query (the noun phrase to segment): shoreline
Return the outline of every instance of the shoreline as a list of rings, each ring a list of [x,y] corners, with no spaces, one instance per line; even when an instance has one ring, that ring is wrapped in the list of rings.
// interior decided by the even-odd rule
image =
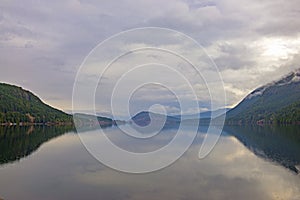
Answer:
[[[0,126],[65,126],[74,125],[74,123],[72,122],[67,122],[69,123],[63,122],[55,122],[39,123],[24,122],[16,123],[12,123],[8,122],[10,123],[0,123]]]

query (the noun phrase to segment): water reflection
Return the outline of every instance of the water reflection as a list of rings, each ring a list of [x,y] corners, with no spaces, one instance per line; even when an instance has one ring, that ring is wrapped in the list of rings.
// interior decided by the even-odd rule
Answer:
[[[53,138],[61,135],[74,129],[70,126],[49,126],[51,127],[45,126],[0,126],[0,164],[2,164],[15,161],[29,155],[40,147],[43,143],[48,141]]]
[[[299,173],[300,159],[300,127],[298,126],[240,126],[229,126],[224,128],[225,132],[234,136],[241,141],[244,145],[258,156],[271,161],[278,163],[283,166],[295,172],[295,173]]]
[[[199,145],[203,140],[203,132],[207,128],[199,127],[200,132],[189,150],[176,163],[162,170],[153,173],[136,175],[121,173],[110,169],[97,162],[83,147],[78,136],[72,133],[63,135],[47,142],[41,146],[38,152],[17,163],[5,165],[0,168],[0,196],[4,199],[58,200],[63,199],[77,200],[82,199],[128,199],[132,200],[139,199],[181,199],[252,199],[300,199],[300,177],[283,167],[270,162],[255,154],[243,145],[236,136],[223,134],[213,151],[204,159],[198,160]],[[166,142],[173,137],[173,130],[164,130],[161,136],[155,137],[151,143],[140,143],[136,140],[132,140],[128,137],[120,137],[121,133],[117,126],[106,130],[115,143],[129,150],[143,152],[161,147],[161,144]],[[281,139],[281,143],[289,142],[281,147],[293,146],[290,140]],[[240,130],[231,130],[227,129],[227,133],[242,134]],[[91,139],[96,132],[85,132]],[[260,145],[251,145],[259,151]],[[294,147],[295,153],[299,153],[298,148]],[[249,139],[247,143],[257,141]],[[247,130],[242,130],[246,133],[247,138]],[[249,130],[249,134],[254,132]]]

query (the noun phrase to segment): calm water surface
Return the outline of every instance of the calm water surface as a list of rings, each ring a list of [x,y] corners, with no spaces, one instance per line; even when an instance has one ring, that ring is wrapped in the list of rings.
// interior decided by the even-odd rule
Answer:
[[[77,134],[69,127],[0,127],[0,199],[8,200],[25,199],[29,200],[102,199],[223,199],[300,199],[300,176],[298,172],[300,168],[300,127],[225,127],[221,137],[215,148],[205,159],[199,160],[197,156],[206,127],[200,127],[198,135],[190,149],[174,164],[162,170],[147,174],[135,175],[118,172],[101,164],[86,151]],[[122,148],[132,151],[145,152],[162,147],[173,137],[176,131],[171,129],[165,130],[149,142],[131,139],[124,136],[117,127],[104,129],[111,140]],[[88,134],[93,138],[94,131],[80,134]]]

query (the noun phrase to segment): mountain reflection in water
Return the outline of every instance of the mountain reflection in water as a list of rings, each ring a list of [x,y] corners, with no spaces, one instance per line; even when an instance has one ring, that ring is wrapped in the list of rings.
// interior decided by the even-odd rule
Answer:
[[[300,160],[300,126],[226,126],[223,130],[228,134],[232,135],[242,142],[244,145],[258,156],[263,158],[277,163],[293,171],[298,174],[300,169],[299,170]]]

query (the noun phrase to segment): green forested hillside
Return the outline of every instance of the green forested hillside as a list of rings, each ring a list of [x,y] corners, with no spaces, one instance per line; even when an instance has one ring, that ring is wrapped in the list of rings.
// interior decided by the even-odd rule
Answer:
[[[18,123],[22,122],[29,123],[66,123],[72,122],[72,117],[69,115],[44,103],[36,96],[34,94],[19,87],[7,84],[0,83],[0,123]]]
[[[286,123],[288,124],[297,122],[298,124],[300,121],[300,100],[282,109],[274,114],[274,119],[276,119],[277,123]]]
[[[244,99],[234,108],[227,112],[226,120],[228,124],[233,124],[237,123],[241,124],[266,123],[274,123],[295,124],[300,123],[300,70],[293,72],[288,75],[280,80],[276,82],[268,84],[255,90]]]

